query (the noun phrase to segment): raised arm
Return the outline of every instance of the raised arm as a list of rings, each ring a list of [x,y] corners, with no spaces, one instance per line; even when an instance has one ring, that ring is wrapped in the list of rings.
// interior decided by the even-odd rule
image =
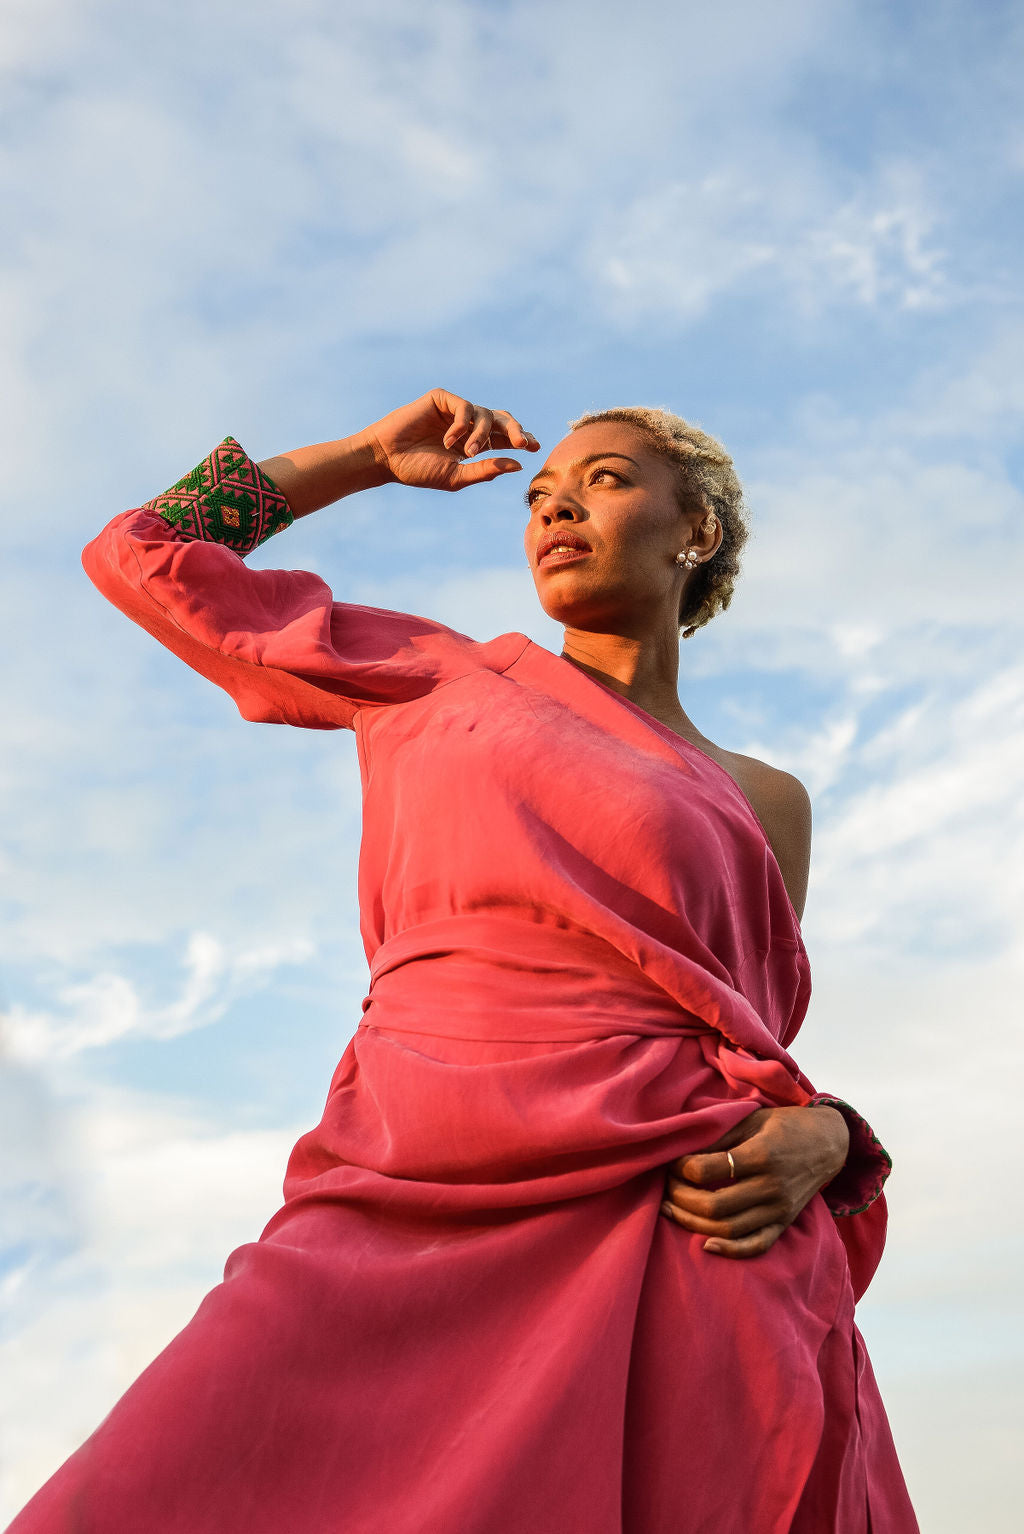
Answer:
[[[478,663],[471,642],[430,620],[338,603],[320,577],[305,571],[250,569],[243,556],[301,516],[361,489],[394,481],[426,488],[456,490],[521,468],[516,459],[500,458],[466,462],[467,455],[512,443],[533,452],[538,444],[507,412],[491,410],[436,389],[352,437],[297,450],[256,464],[231,437],[171,488],[139,508],[116,517],[83,552],[87,574],[108,599],[201,674],[231,694],[244,718],[320,729],[350,726],[359,708],[419,696],[440,682]]]

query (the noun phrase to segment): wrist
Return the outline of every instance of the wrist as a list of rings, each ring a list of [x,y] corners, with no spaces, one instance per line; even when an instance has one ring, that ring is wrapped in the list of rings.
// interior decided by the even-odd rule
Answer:
[[[850,1130],[844,1115],[832,1104],[813,1101],[807,1105],[815,1110],[816,1118],[827,1128],[825,1174],[825,1185],[839,1175],[847,1161],[850,1145]]]
[[[388,456],[371,428],[365,428],[344,440],[351,455],[353,467],[366,481],[359,488],[374,488],[397,480],[391,468]]]
[[[843,1117],[849,1134],[849,1145],[844,1166],[821,1191],[832,1213],[839,1217],[851,1216],[863,1212],[877,1199],[891,1170],[892,1160],[868,1123],[851,1105],[831,1094],[816,1093],[807,1105],[813,1107],[831,1107]]]
[[[369,432],[361,432],[350,437],[304,447],[261,461],[259,467],[285,496],[295,517],[305,516],[351,494],[378,486],[393,478],[375,441]]]

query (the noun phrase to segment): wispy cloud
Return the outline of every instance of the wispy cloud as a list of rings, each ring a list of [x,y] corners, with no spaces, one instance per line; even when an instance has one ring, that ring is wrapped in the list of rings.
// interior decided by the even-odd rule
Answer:
[[[941,307],[952,298],[946,267],[947,255],[934,241],[935,217],[923,206],[919,197],[898,192],[893,197],[878,199],[873,207],[867,198],[840,207],[808,235],[805,250],[796,252],[798,267],[802,255],[807,266],[806,276],[813,284],[814,276],[831,277],[837,298],[845,291],[867,308],[890,302],[898,308],[915,310]]]
[[[219,1021],[236,1000],[267,985],[280,965],[294,965],[310,960],[316,951],[310,941],[296,937],[289,942],[231,953],[210,933],[196,932],[189,938],[182,964],[183,978],[178,999],[163,1005],[145,1004],[138,983],[124,974],[106,971],[58,989],[56,998],[60,1011],[45,1013],[14,1004],[3,1024],[0,1038],[14,1059],[26,1061],[56,1061],[130,1037],[169,1040]]]
[[[884,167],[877,180],[845,202],[804,167],[794,169],[783,158],[766,185],[763,173],[725,164],[717,172],[650,190],[608,215],[590,250],[591,276],[621,320],[647,315],[684,322],[702,317],[718,298],[754,291],[773,303],[813,315],[830,306],[917,310],[942,308],[957,297],[947,271],[947,255],[935,238],[937,221],[922,192],[905,172]]]
[[[5,1222],[22,1237],[3,1249],[4,1326],[0,1334],[0,1432],[5,1450],[0,1465],[0,1516],[6,1521],[95,1425],[159,1347],[187,1322],[205,1291],[218,1280],[229,1249],[256,1237],[279,1203],[283,1162],[303,1126],[227,1133],[195,1111],[161,1094],[96,1087],[87,1102],[61,1103],[54,1126],[37,1123],[14,1140],[0,1124],[0,1143],[6,1154],[15,1143],[34,1157],[33,1180],[3,1179]],[[39,1212],[51,1208],[44,1228]]]

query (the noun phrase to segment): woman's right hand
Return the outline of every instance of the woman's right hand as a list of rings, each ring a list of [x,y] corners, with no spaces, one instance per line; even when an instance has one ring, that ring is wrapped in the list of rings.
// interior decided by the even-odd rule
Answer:
[[[515,458],[492,458],[473,463],[464,461],[483,451],[510,447],[536,453],[540,444],[509,412],[480,406],[438,387],[395,410],[358,434],[372,452],[382,481],[453,492],[523,468]]]

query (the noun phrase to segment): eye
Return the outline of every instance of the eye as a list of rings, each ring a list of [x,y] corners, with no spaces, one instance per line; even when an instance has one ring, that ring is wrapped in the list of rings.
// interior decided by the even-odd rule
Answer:
[[[606,467],[602,467],[595,470],[591,480],[595,480],[602,476],[609,476],[614,480],[622,482],[622,476]]]
[[[523,497],[524,502],[527,507],[532,507],[536,497],[544,493],[540,487],[533,487],[527,489]]]

